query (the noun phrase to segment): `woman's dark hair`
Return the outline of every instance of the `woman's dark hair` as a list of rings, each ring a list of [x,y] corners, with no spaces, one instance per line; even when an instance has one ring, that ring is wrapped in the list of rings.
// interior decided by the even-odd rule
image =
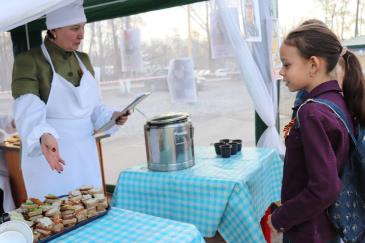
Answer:
[[[355,55],[351,52],[343,48],[337,37],[330,29],[323,25],[312,23],[314,24],[306,24],[302,25],[290,32],[284,40],[284,44],[295,47],[299,50],[299,53],[303,58],[308,59],[312,56],[322,57],[326,62],[326,70],[328,74],[333,70],[341,57],[344,58],[345,66],[345,71],[343,83],[343,92],[345,101],[348,108],[352,115],[357,119],[360,124],[365,125],[365,99],[364,94],[365,86],[365,82],[360,63]]]
[[[51,31],[52,30],[47,30],[46,36],[50,39],[54,40],[55,38]]]

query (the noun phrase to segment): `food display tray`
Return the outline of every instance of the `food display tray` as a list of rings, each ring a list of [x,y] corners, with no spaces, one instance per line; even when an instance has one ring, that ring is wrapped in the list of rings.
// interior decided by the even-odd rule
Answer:
[[[48,242],[57,238],[69,232],[87,224],[107,214],[110,209],[110,207],[109,205],[107,209],[106,207],[106,211],[94,216],[80,222],[72,226],[66,228],[62,231],[58,233],[51,235],[38,241],[39,243],[43,243]]]

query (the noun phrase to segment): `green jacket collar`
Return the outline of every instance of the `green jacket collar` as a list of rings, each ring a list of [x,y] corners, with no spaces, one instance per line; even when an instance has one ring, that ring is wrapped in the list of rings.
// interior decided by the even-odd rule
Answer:
[[[46,37],[44,41],[46,47],[48,52],[49,52],[51,56],[59,56],[63,58],[64,59],[66,59],[72,56],[72,52],[68,51],[66,51],[62,48],[58,46],[52,42]]]

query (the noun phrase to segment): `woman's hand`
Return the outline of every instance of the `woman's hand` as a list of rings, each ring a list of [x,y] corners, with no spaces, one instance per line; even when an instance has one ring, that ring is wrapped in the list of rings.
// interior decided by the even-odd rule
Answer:
[[[115,112],[113,113],[112,118],[112,119],[116,119],[116,123],[117,125],[121,125],[125,124],[126,120],[127,122],[128,116],[132,113],[129,111],[125,112],[127,113]]]
[[[64,160],[60,157],[57,140],[50,134],[46,133],[41,136],[40,143],[41,141],[41,147],[43,154],[48,162],[52,170],[56,170],[59,174],[63,171],[63,167],[65,164]]]
[[[275,228],[272,223],[271,218],[272,215],[270,214],[268,217],[268,222],[267,222],[270,229],[272,235],[276,235],[279,234],[279,231],[275,229]]]

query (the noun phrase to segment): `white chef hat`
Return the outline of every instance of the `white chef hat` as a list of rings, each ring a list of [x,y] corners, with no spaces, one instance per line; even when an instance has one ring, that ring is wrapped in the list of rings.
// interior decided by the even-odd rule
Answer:
[[[62,8],[56,10],[47,14],[46,17],[46,25],[48,30],[77,24],[81,23],[85,23],[87,21],[85,15],[83,5],[82,7],[83,2],[84,1],[80,0],[73,3]]]

